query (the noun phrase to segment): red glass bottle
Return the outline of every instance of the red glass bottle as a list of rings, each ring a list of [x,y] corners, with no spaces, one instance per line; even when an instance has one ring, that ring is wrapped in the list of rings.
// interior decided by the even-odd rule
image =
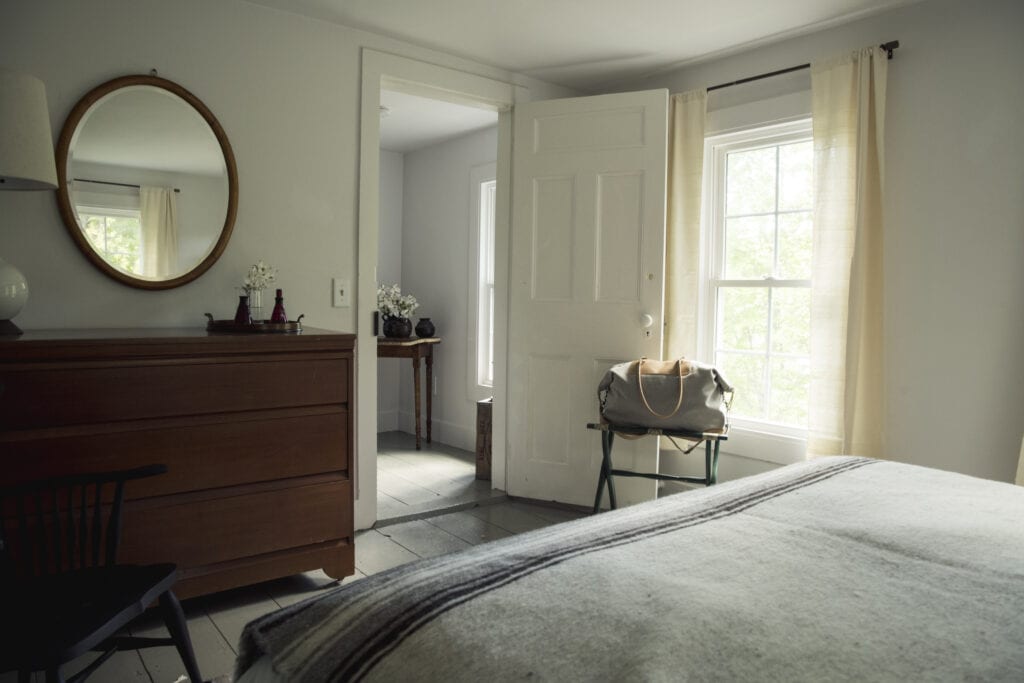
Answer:
[[[286,313],[283,304],[283,300],[282,289],[277,289],[276,292],[275,303],[270,320],[271,323],[287,323],[288,321]]]

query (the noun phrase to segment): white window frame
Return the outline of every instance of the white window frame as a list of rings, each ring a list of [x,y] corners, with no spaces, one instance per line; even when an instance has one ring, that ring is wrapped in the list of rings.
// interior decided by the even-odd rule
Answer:
[[[493,396],[493,373],[488,384],[487,369],[493,368],[495,343],[491,334],[494,324],[494,270],[496,207],[496,163],[489,163],[472,167],[470,171],[470,211],[469,220],[470,234],[468,274],[469,291],[468,302],[468,350],[467,371],[468,396],[472,403]],[[490,315],[484,310],[483,305],[488,302]],[[489,273],[484,271],[488,263],[486,258],[489,253]],[[489,188],[487,198],[483,197],[485,188]],[[488,216],[489,223],[484,222]]]
[[[698,357],[706,362],[713,362],[715,350],[717,286],[742,283],[717,278],[717,270],[723,262],[724,236],[724,218],[721,214],[726,188],[726,155],[731,151],[758,145],[773,146],[809,139],[812,133],[811,118],[781,124],[758,126],[707,137],[705,143],[702,216],[701,288],[699,300]],[[727,452],[779,464],[789,464],[805,460],[807,430],[790,426],[732,417]],[[770,287],[809,286],[810,280],[791,281],[771,280]]]

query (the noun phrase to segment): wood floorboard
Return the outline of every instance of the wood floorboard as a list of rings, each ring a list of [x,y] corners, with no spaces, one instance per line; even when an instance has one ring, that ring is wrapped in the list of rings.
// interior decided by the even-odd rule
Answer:
[[[505,530],[514,533],[521,533],[551,525],[551,521],[513,503],[503,503],[494,505],[484,506],[471,509],[469,513]]]
[[[470,543],[424,520],[417,520],[389,526],[377,532],[388,538],[422,558],[435,557],[471,547]]]
[[[375,530],[357,533],[355,543],[355,565],[359,571],[368,576],[420,558],[416,554]]]
[[[212,620],[204,611],[195,613],[186,605],[187,622],[199,669],[206,681],[233,672],[235,653]],[[185,675],[184,666],[175,647],[158,647],[138,651],[154,683],[174,683],[181,676]],[[132,628],[133,635],[152,637],[167,637],[167,632],[161,621],[158,625],[151,625],[144,628]]]
[[[423,450],[415,451],[415,436],[401,432],[386,432],[378,434],[378,505],[377,514],[378,520],[387,520],[504,496],[504,492],[492,488],[491,482],[475,479],[475,454],[439,443],[425,444]]]
[[[465,511],[460,511],[430,518],[425,521],[444,530],[449,533],[471,544],[478,544],[507,537],[514,534]]]
[[[271,597],[262,584],[258,584],[195,599],[196,607],[204,610],[235,654],[238,655],[238,645],[244,626],[250,621],[280,608],[279,604]]]

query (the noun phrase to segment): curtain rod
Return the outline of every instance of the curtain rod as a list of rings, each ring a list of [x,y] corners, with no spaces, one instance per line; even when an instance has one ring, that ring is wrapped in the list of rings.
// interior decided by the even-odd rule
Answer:
[[[73,181],[78,182],[85,182],[90,183],[133,188],[140,189],[141,186],[136,184],[120,183],[116,182],[95,180],[79,178],[73,178]],[[182,191],[178,188],[173,188],[175,193],[179,193]]]
[[[718,90],[763,79],[810,68],[811,65],[809,63],[791,67],[749,77],[726,83],[720,84],[707,88],[707,92]],[[880,45],[880,48],[886,51],[888,59],[892,59],[894,55],[894,50],[899,47],[899,41],[890,41]]]

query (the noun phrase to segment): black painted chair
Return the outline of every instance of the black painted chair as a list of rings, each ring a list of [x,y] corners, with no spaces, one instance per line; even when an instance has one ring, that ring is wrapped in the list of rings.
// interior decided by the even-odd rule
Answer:
[[[18,670],[19,683],[30,681],[32,671],[45,671],[47,683],[65,681],[60,667],[90,650],[104,653],[66,680],[72,683],[83,681],[116,651],[175,644],[191,681],[201,681],[181,605],[171,589],[177,576],[175,564],[121,565],[116,563],[121,527],[125,482],[167,472],[164,465],[152,465],[132,470],[61,477],[0,489],[0,601],[5,634],[0,641],[0,671]],[[116,635],[157,599],[171,638],[140,638]]]

